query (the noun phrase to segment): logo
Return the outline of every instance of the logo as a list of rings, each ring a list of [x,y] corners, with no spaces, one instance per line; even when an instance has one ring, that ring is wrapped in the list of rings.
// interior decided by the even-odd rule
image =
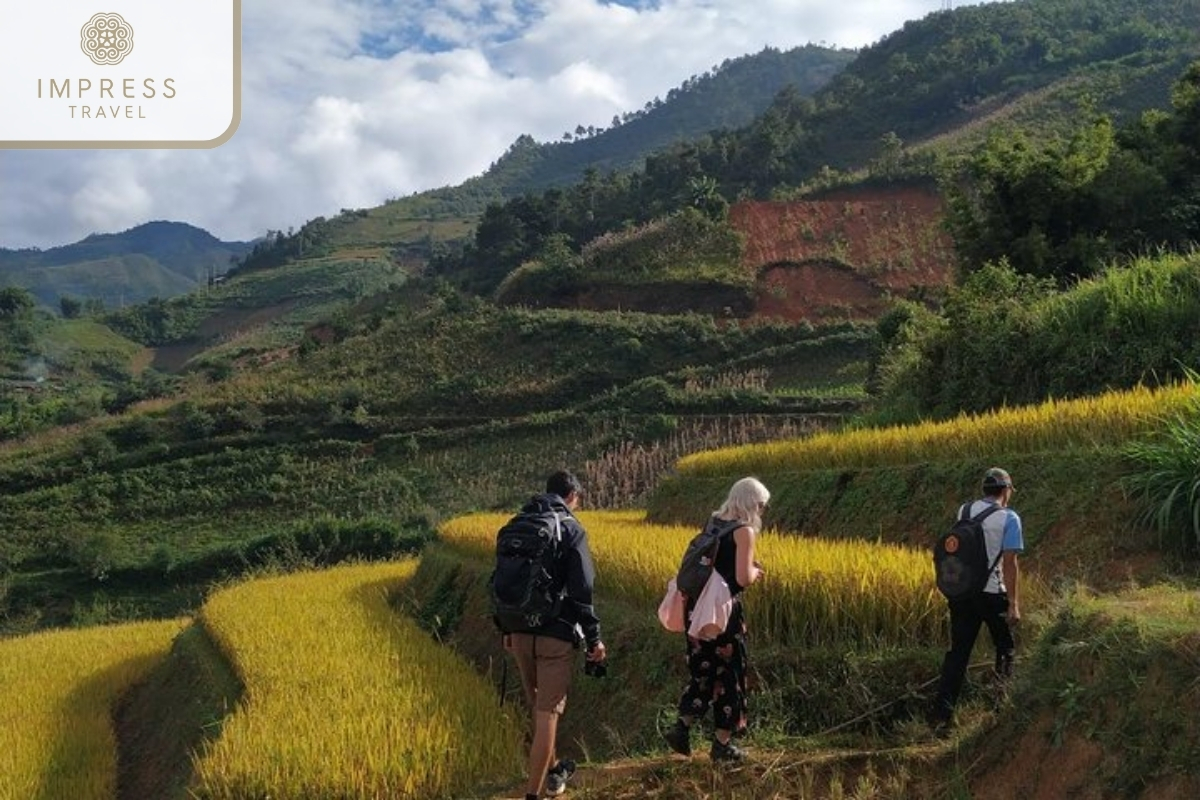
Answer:
[[[97,13],[81,28],[81,49],[97,65],[117,65],[133,50],[133,29],[118,13]]]
[[[944,541],[944,548],[946,553],[951,554],[956,553],[960,545],[958,538],[955,536],[948,536]]]
[[[148,0],[57,0],[53,3],[0,2],[0,31],[20,33],[0,45],[0,149],[163,148],[212,148],[229,141],[239,126],[241,111],[241,0],[190,0],[186,3]]]

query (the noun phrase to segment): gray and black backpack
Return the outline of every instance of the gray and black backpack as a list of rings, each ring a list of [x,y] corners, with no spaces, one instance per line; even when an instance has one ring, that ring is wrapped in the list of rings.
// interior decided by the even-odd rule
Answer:
[[[744,523],[737,520],[722,520],[714,516],[709,519],[702,531],[693,538],[684,553],[676,578],[676,586],[679,591],[693,600],[699,597],[715,567],[716,556],[723,540]]]
[[[497,538],[495,568],[489,580],[489,586],[495,623],[502,632],[507,633],[536,629],[558,618],[562,610],[565,582],[560,573],[559,560],[562,538],[561,516],[552,510],[518,513],[498,531]]]
[[[959,517],[951,528],[940,536],[934,547],[933,559],[937,587],[942,594],[951,600],[964,598],[980,594],[986,587],[989,577],[999,560],[1000,554],[989,564],[983,525],[983,520],[1000,509],[1000,505],[991,505],[976,515],[970,516],[970,503],[963,506]]]

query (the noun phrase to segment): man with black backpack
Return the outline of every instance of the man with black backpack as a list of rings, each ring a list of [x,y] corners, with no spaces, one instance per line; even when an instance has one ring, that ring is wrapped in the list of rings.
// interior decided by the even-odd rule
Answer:
[[[549,476],[545,493],[532,498],[498,533],[496,567],[491,580],[491,593],[496,622],[502,633],[505,649],[513,655],[519,670],[525,695],[533,714],[533,734],[528,763],[527,800],[537,800],[545,784],[546,795],[561,795],[576,767],[572,761],[556,759],[557,721],[563,712],[575,665],[575,652],[581,641],[586,644],[587,673],[602,676],[607,652],[600,638],[600,623],[592,605],[595,570],[585,530],[572,513],[578,506],[582,491],[578,479],[565,470]]]
[[[971,653],[981,625],[987,626],[995,648],[995,676],[1006,683],[1012,674],[1015,645],[1011,626],[1020,620],[1018,555],[1024,548],[1021,518],[1008,506],[1015,489],[1009,473],[1001,468],[991,468],[985,473],[982,484],[983,497],[960,507],[956,525],[938,541],[934,557],[939,589],[947,595],[950,614],[951,646],[944,659],[937,696],[930,717],[930,723],[935,733],[944,733],[951,727],[954,709],[964,681]]]

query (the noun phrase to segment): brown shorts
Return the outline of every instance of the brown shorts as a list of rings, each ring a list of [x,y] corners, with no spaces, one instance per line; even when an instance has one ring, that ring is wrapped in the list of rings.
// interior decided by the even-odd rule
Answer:
[[[556,638],[516,632],[507,636],[505,645],[515,658],[521,677],[524,691],[529,705],[536,711],[562,714],[565,709],[567,693],[572,679],[575,663],[575,648],[573,644]]]

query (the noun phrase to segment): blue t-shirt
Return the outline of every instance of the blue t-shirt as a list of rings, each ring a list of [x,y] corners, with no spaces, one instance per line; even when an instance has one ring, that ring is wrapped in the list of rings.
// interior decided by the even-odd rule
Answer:
[[[984,589],[986,593],[1001,594],[1007,591],[1004,585],[1000,553],[1005,552],[1023,552],[1024,548],[1022,525],[1019,515],[1009,507],[989,515],[983,522],[983,526],[989,565],[996,563]],[[970,503],[970,517],[979,514],[989,506],[997,504],[995,498],[983,498]]]

